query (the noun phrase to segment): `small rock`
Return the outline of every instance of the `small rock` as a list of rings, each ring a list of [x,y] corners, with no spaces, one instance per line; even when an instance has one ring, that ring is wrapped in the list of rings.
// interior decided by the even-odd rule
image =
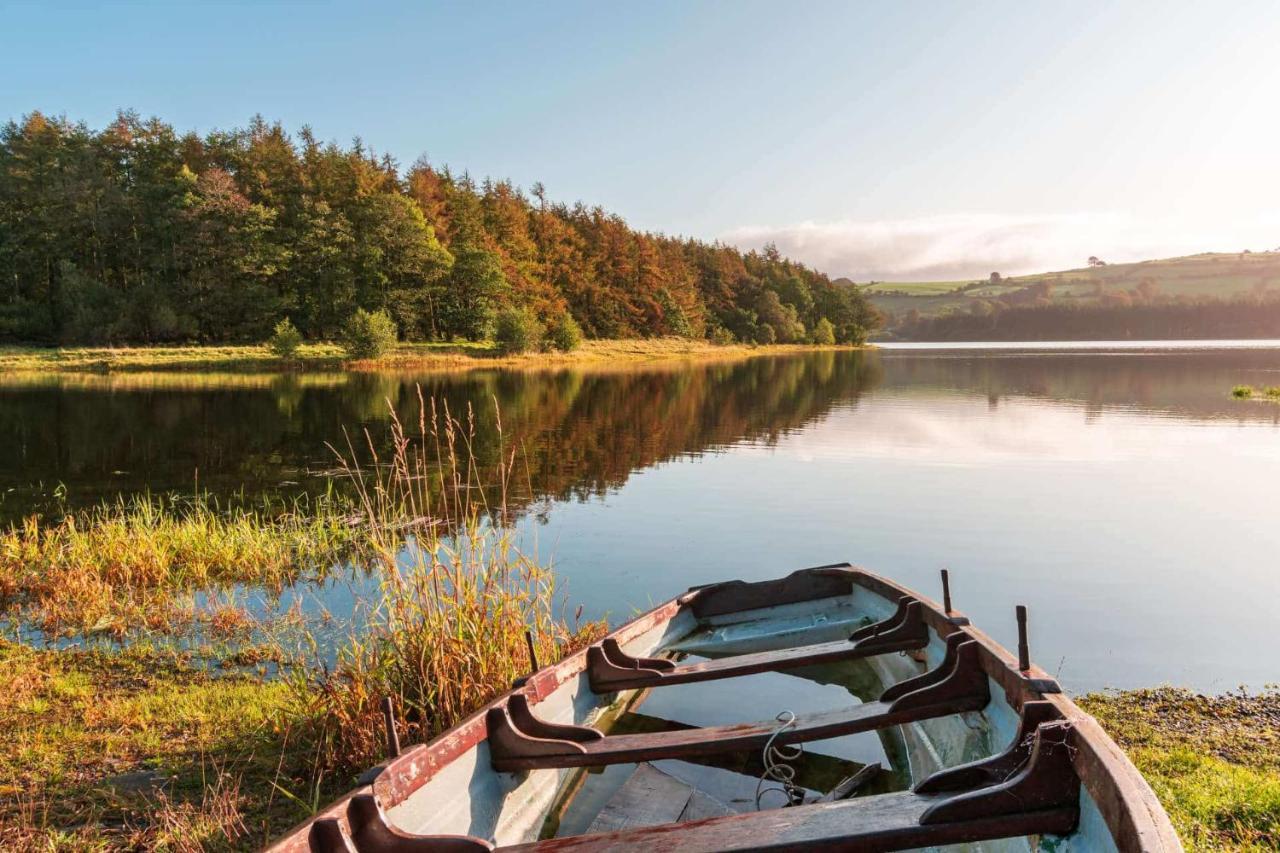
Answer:
[[[153,770],[139,770],[121,774],[106,779],[105,784],[123,793],[150,793],[168,784],[169,780],[161,774]]]

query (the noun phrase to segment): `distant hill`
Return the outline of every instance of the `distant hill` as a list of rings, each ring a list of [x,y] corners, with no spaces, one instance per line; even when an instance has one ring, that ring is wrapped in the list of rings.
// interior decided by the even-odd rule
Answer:
[[[1092,265],[1077,269],[1004,278],[996,275],[986,279],[938,282],[878,282],[856,285],[886,317],[886,327],[892,332],[924,318],[934,318],[952,314],[988,315],[1015,308],[1077,307],[1094,309],[1194,303],[1280,295],[1280,251],[1265,252],[1209,253],[1132,263]],[[837,279],[833,283],[844,284],[848,279]]]

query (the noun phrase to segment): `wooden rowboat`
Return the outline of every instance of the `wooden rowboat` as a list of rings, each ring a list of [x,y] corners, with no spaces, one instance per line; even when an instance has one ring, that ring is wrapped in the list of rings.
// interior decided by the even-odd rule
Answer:
[[[951,608],[946,575],[942,605],[871,573],[844,564],[799,570],[781,579],[754,583],[736,581],[695,588],[622,626],[599,643],[537,672],[433,742],[408,748],[366,774],[364,784],[269,847],[278,853],[476,853],[480,851],[677,850],[681,851],[898,850],[962,844],[974,850],[1180,851],[1179,840],[1150,788],[1112,740],[1026,654],[1025,611],[1019,608],[1020,655],[1013,656]],[[845,707],[781,714],[759,693],[758,721],[697,725],[644,716],[639,704],[676,693],[764,683],[755,679],[850,685]],[[851,768],[857,765],[820,752],[805,756],[797,743],[823,749],[859,734],[882,739],[892,772],[881,773],[877,793],[856,791],[877,768],[865,765],[829,790],[807,788],[815,767]],[[757,784],[754,803],[720,801],[682,775],[683,768]],[[761,767],[783,793],[763,808],[756,776]],[[741,714],[741,697],[728,710]]]

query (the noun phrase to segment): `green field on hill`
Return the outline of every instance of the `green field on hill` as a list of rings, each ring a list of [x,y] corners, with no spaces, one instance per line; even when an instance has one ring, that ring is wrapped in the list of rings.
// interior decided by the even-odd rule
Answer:
[[[975,300],[1004,297],[1044,285],[1049,285],[1048,298],[1056,302],[1093,302],[1114,293],[1135,291],[1142,287],[1160,297],[1211,297],[1226,298],[1269,290],[1280,290],[1280,251],[1246,253],[1207,253],[1176,258],[1089,267],[1005,278],[937,282],[878,282],[858,285],[882,311],[898,315],[914,309],[926,316],[971,308]]]

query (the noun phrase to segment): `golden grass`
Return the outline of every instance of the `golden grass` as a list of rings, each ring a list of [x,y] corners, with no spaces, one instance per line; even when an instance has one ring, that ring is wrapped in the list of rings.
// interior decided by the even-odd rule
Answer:
[[[193,617],[189,594],[246,585],[278,590],[310,574],[322,574],[354,546],[358,531],[348,523],[348,513],[331,496],[289,506],[233,507],[222,509],[208,499],[156,499],[145,497],[102,506],[49,521],[33,516],[0,532],[0,611],[52,635],[107,633],[121,638],[133,629],[168,630]],[[210,617],[226,626],[229,616],[215,612]]]
[[[1269,691],[1254,695],[1231,693],[1211,698],[1175,687],[1093,694],[1077,699],[1082,708],[1094,715],[1133,760],[1165,806],[1186,848],[1192,851],[1268,851],[1280,849],[1280,692]]]
[[[326,343],[304,344],[293,361],[282,361],[262,345],[215,346],[207,345],[104,348],[79,347],[59,348],[0,347],[0,374],[76,372],[101,373],[144,371],[205,371],[256,372],[353,369],[468,369],[477,367],[566,365],[588,362],[629,362],[665,359],[727,359],[835,348],[806,345],[716,345],[706,341],[677,338],[590,340],[572,352],[538,352],[503,356],[492,343],[401,343],[381,359],[349,361],[339,345]]]

